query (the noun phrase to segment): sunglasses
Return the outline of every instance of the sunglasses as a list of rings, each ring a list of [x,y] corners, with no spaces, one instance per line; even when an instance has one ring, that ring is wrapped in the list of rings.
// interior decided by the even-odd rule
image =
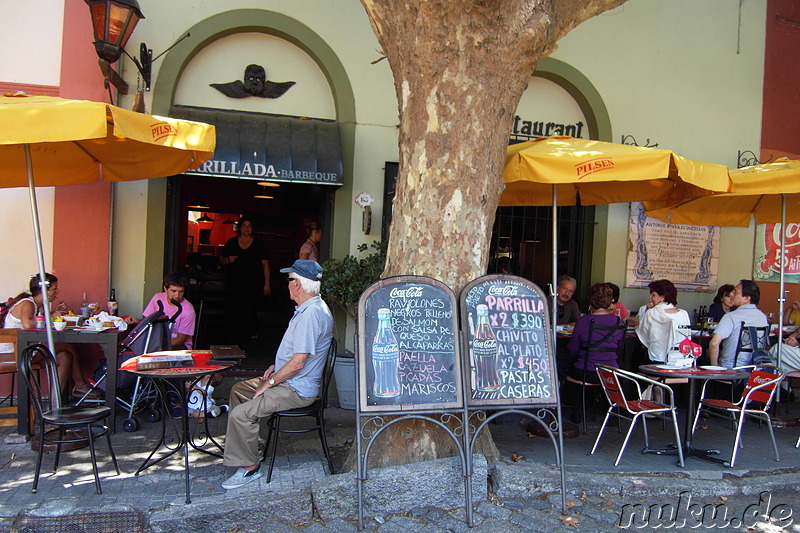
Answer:
[[[291,277],[291,276],[287,278],[287,284],[291,284],[294,281],[298,279],[295,277]]]

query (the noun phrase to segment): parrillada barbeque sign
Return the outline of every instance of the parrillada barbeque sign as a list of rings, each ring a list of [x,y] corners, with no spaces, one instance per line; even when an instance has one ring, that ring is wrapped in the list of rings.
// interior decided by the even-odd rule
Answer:
[[[271,164],[253,163],[212,159],[202,164],[198,169],[187,172],[189,174],[199,174],[226,177],[261,179],[261,178],[304,183],[317,183],[340,184],[342,180],[338,174],[329,172],[316,172],[283,168],[277,168]]]

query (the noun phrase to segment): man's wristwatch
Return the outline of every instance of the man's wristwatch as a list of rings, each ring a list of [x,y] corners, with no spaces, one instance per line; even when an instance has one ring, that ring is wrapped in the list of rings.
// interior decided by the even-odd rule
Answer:
[[[274,379],[275,378],[269,378],[268,383],[270,387],[273,387],[276,383]]]

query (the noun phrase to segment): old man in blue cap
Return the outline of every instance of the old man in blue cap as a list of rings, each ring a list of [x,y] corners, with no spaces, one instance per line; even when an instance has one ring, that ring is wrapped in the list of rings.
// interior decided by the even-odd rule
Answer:
[[[323,268],[314,260],[296,260],[292,266],[280,271],[288,274],[288,286],[291,299],[295,301],[297,305],[276,354],[275,365],[269,367],[262,376],[237,383],[232,389],[230,395],[230,407],[224,456],[224,465],[237,468],[236,472],[221,485],[226,489],[236,489],[261,477],[260,462],[258,451],[259,420],[277,411],[305,407],[313,403],[319,394],[321,381],[326,355],[333,338],[333,319],[330,310],[319,294]]]

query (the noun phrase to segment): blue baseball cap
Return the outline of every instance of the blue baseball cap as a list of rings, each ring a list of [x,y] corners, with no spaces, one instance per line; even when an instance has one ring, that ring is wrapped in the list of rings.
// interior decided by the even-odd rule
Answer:
[[[285,268],[279,271],[283,273],[295,273],[303,277],[312,281],[321,281],[323,269],[316,261],[310,260],[296,260],[291,267]]]

